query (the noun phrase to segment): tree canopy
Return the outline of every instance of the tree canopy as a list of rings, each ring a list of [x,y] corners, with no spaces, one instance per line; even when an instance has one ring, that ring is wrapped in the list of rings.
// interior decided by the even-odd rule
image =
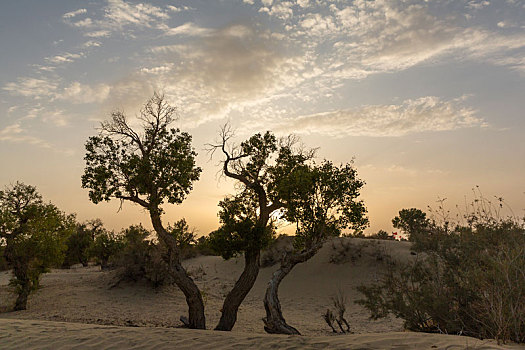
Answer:
[[[4,252],[6,260],[13,269],[13,277],[11,284],[15,286],[18,296],[15,306],[15,310],[25,310],[30,292],[38,287],[40,275],[45,272],[52,266],[59,266],[63,261],[66,248],[65,242],[67,237],[74,232],[76,223],[74,215],[67,215],[61,211],[54,205],[50,203],[44,203],[41,196],[37,191],[35,187],[18,182],[0,192],[0,237],[6,240],[6,247]]]

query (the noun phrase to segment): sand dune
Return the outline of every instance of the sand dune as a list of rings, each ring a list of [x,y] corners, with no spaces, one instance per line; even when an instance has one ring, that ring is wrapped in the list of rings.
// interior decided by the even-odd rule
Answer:
[[[280,296],[285,318],[305,336],[297,337],[266,335],[263,329],[264,310],[262,300],[267,282],[275,267],[262,269],[257,282],[240,309],[236,326],[232,332],[196,331],[172,328],[180,324],[179,317],[187,311],[183,295],[176,287],[166,287],[155,290],[143,283],[122,283],[110,289],[115,279],[113,271],[101,271],[96,267],[54,271],[42,277],[42,288],[30,297],[27,311],[0,313],[0,348],[171,348],[283,348],[386,349],[462,348],[491,349],[498,348],[493,341],[482,341],[465,337],[403,332],[403,321],[392,317],[377,321],[370,320],[368,312],[352,302],[360,297],[355,287],[363,283],[369,283],[377,278],[388,262],[377,258],[387,253],[399,260],[411,259],[408,243],[352,239],[354,259],[342,264],[329,263],[330,257],[342,242],[337,239],[326,244],[317,256],[307,263],[300,265],[283,281]],[[230,289],[243,267],[242,259],[223,260],[219,257],[205,256],[186,261],[186,266],[203,292],[206,305],[208,329],[213,329],[220,316],[220,310],[224,296]],[[321,316],[330,304],[330,297],[338,290],[344,291],[348,299],[346,314],[355,335],[333,335]],[[0,308],[5,309],[9,294],[7,286],[9,275],[5,272],[0,274]],[[113,325],[105,328],[99,325]]]
[[[0,319],[0,348],[37,349],[246,349],[250,348],[257,349],[395,349],[505,349],[489,341],[483,341],[471,338],[444,335],[405,333],[401,332],[314,337],[306,336],[255,335],[241,332],[228,332],[204,331],[156,327],[125,327],[33,320]]]

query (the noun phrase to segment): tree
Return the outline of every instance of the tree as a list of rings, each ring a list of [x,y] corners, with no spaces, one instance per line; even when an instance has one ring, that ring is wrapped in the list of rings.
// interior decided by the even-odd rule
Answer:
[[[278,188],[279,196],[284,204],[283,219],[296,224],[296,233],[294,239],[294,250],[282,257],[280,266],[274,273],[268,284],[264,299],[266,316],[263,320],[265,324],[264,330],[269,333],[290,334],[300,334],[298,330],[287,324],[282,314],[278,293],[279,285],[297,264],[306,262],[316,254],[328,237],[339,236],[343,230],[348,229],[360,232],[367,226],[366,209],[362,201],[357,200],[364,182],[357,178],[357,173],[351,164],[336,166],[325,160],[321,165],[303,166],[296,168]]]
[[[286,181],[287,177],[294,169],[313,157],[313,151],[304,152],[299,148],[294,148],[297,139],[290,137],[279,141],[270,131],[263,134],[256,134],[244,141],[237,147],[228,148],[233,132],[229,126],[225,126],[220,133],[221,140],[216,145],[209,145],[210,153],[220,149],[225,158],[222,164],[222,173],[227,177],[235,180],[239,186],[239,191],[236,195],[225,198],[220,204],[221,210],[219,214],[221,225],[219,229],[210,235],[210,244],[226,259],[239,254],[244,254],[245,265],[242,273],[224,300],[221,318],[215,329],[226,331],[231,330],[236,322],[238,309],[246,296],[253,286],[259,273],[261,249],[267,246],[273,236],[273,225],[271,216],[284,206],[276,190],[281,181]]]
[[[96,259],[96,263],[100,264],[101,270],[107,269],[113,266],[115,262],[115,258],[120,254],[124,247],[123,237],[111,231],[101,228],[99,228],[96,233],[92,247],[89,253]]]
[[[140,130],[133,129],[122,111],[114,111],[111,115],[111,119],[102,123],[100,134],[89,138],[86,144],[86,167],[82,179],[82,188],[89,188],[89,197],[92,202],[97,203],[115,198],[137,204],[148,211],[153,227],[158,237],[168,248],[166,259],[175,282],[185,295],[189,310],[188,327],[193,328],[205,329],[204,305],[200,291],[181,263],[180,251],[175,237],[166,230],[161,219],[163,212],[162,205],[166,202],[173,204],[180,204],[191,190],[194,182],[199,178],[201,169],[195,165],[196,154],[191,145],[191,135],[169,126],[176,118],[177,109],[169,105],[163,96],[156,93],[145,103],[138,117],[142,124]]]
[[[0,192],[0,237],[5,239],[6,245],[4,253],[6,260],[13,270],[14,277],[11,281],[11,285],[15,286],[18,296],[13,310],[26,310],[27,302],[30,292],[38,288],[41,274],[48,271],[50,267],[60,265],[64,259],[65,243],[66,238],[73,233],[75,226],[75,215],[66,215],[51,203],[44,203],[35,187],[18,182]]]
[[[65,267],[69,267],[75,264],[81,263],[84,267],[88,266],[89,259],[91,254],[94,242],[94,236],[89,227],[89,222],[84,223],[77,223],[75,232],[74,232],[68,237],[66,242],[67,248],[63,265]]]
[[[403,209],[399,211],[399,215],[395,217],[392,221],[394,227],[403,230],[407,234],[410,241],[414,241],[414,235],[416,235],[427,228],[429,224],[429,221],[426,217],[426,213],[419,209],[415,208],[408,209]]]

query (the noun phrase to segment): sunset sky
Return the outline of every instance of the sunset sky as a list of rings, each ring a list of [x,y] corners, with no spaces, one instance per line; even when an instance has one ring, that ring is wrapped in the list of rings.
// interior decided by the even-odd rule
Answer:
[[[308,147],[319,147],[318,156],[339,163],[354,160],[360,177],[367,182],[362,197],[368,207],[371,224],[369,234],[381,229],[392,230],[391,220],[401,208],[436,206],[437,198],[446,198],[452,209],[471,197],[471,189],[478,184],[486,197],[502,196],[517,216],[525,214],[525,2],[521,0],[355,0],[278,0],[96,1],[64,0],[0,1],[0,187],[19,180],[36,186],[42,195],[65,211],[77,213],[79,221],[99,217],[112,230],[141,222],[150,227],[144,211],[128,203],[118,213],[119,201],[96,205],[89,202],[87,191],[79,185],[84,166],[84,144],[88,137],[97,133],[95,128],[117,107],[132,116],[155,90],[165,93],[167,99],[180,110],[180,118],[174,125],[191,133],[203,174],[186,201],[180,206],[166,206],[166,222],[184,217],[200,236],[218,227],[217,203],[225,194],[234,192],[232,183],[218,176],[220,158],[206,155],[205,144],[216,139],[220,126],[230,121],[239,140],[270,129],[279,135],[297,134]]]

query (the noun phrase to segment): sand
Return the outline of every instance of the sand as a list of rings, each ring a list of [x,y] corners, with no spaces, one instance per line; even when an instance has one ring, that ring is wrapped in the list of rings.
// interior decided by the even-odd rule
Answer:
[[[465,337],[407,332],[403,331],[403,321],[392,317],[376,321],[370,320],[368,311],[353,302],[361,296],[354,287],[375,281],[390,261],[377,259],[387,253],[397,260],[413,259],[407,242],[382,241],[351,239],[353,259],[341,264],[329,263],[330,258],[341,243],[340,238],[326,244],[317,256],[306,263],[297,266],[282,283],[280,295],[284,315],[288,323],[299,329],[304,336],[280,336],[264,334],[262,319],[265,315],[262,300],[267,282],[276,266],[261,269],[257,282],[239,310],[238,320],[232,332],[217,332],[211,330],[218,321],[223,299],[244,267],[241,258],[224,261],[221,257],[203,256],[186,261],[185,264],[204,294],[208,331],[198,331],[176,328],[180,324],[179,317],[188,311],[183,296],[175,286],[165,287],[156,290],[144,283],[120,283],[117,287],[109,288],[115,283],[115,272],[92,267],[53,271],[43,276],[40,289],[30,297],[27,311],[0,313],[0,348],[83,348],[194,348],[251,348],[270,349],[274,348],[299,349],[319,348],[342,349],[456,349],[471,348],[480,349],[521,348],[517,346],[498,347],[494,341],[484,341]],[[354,334],[334,335],[320,315],[330,306],[330,297],[340,290],[348,299],[346,316]],[[0,310],[7,308],[8,301],[14,300],[8,289],[9,273],[3,271],[0,275]]]

